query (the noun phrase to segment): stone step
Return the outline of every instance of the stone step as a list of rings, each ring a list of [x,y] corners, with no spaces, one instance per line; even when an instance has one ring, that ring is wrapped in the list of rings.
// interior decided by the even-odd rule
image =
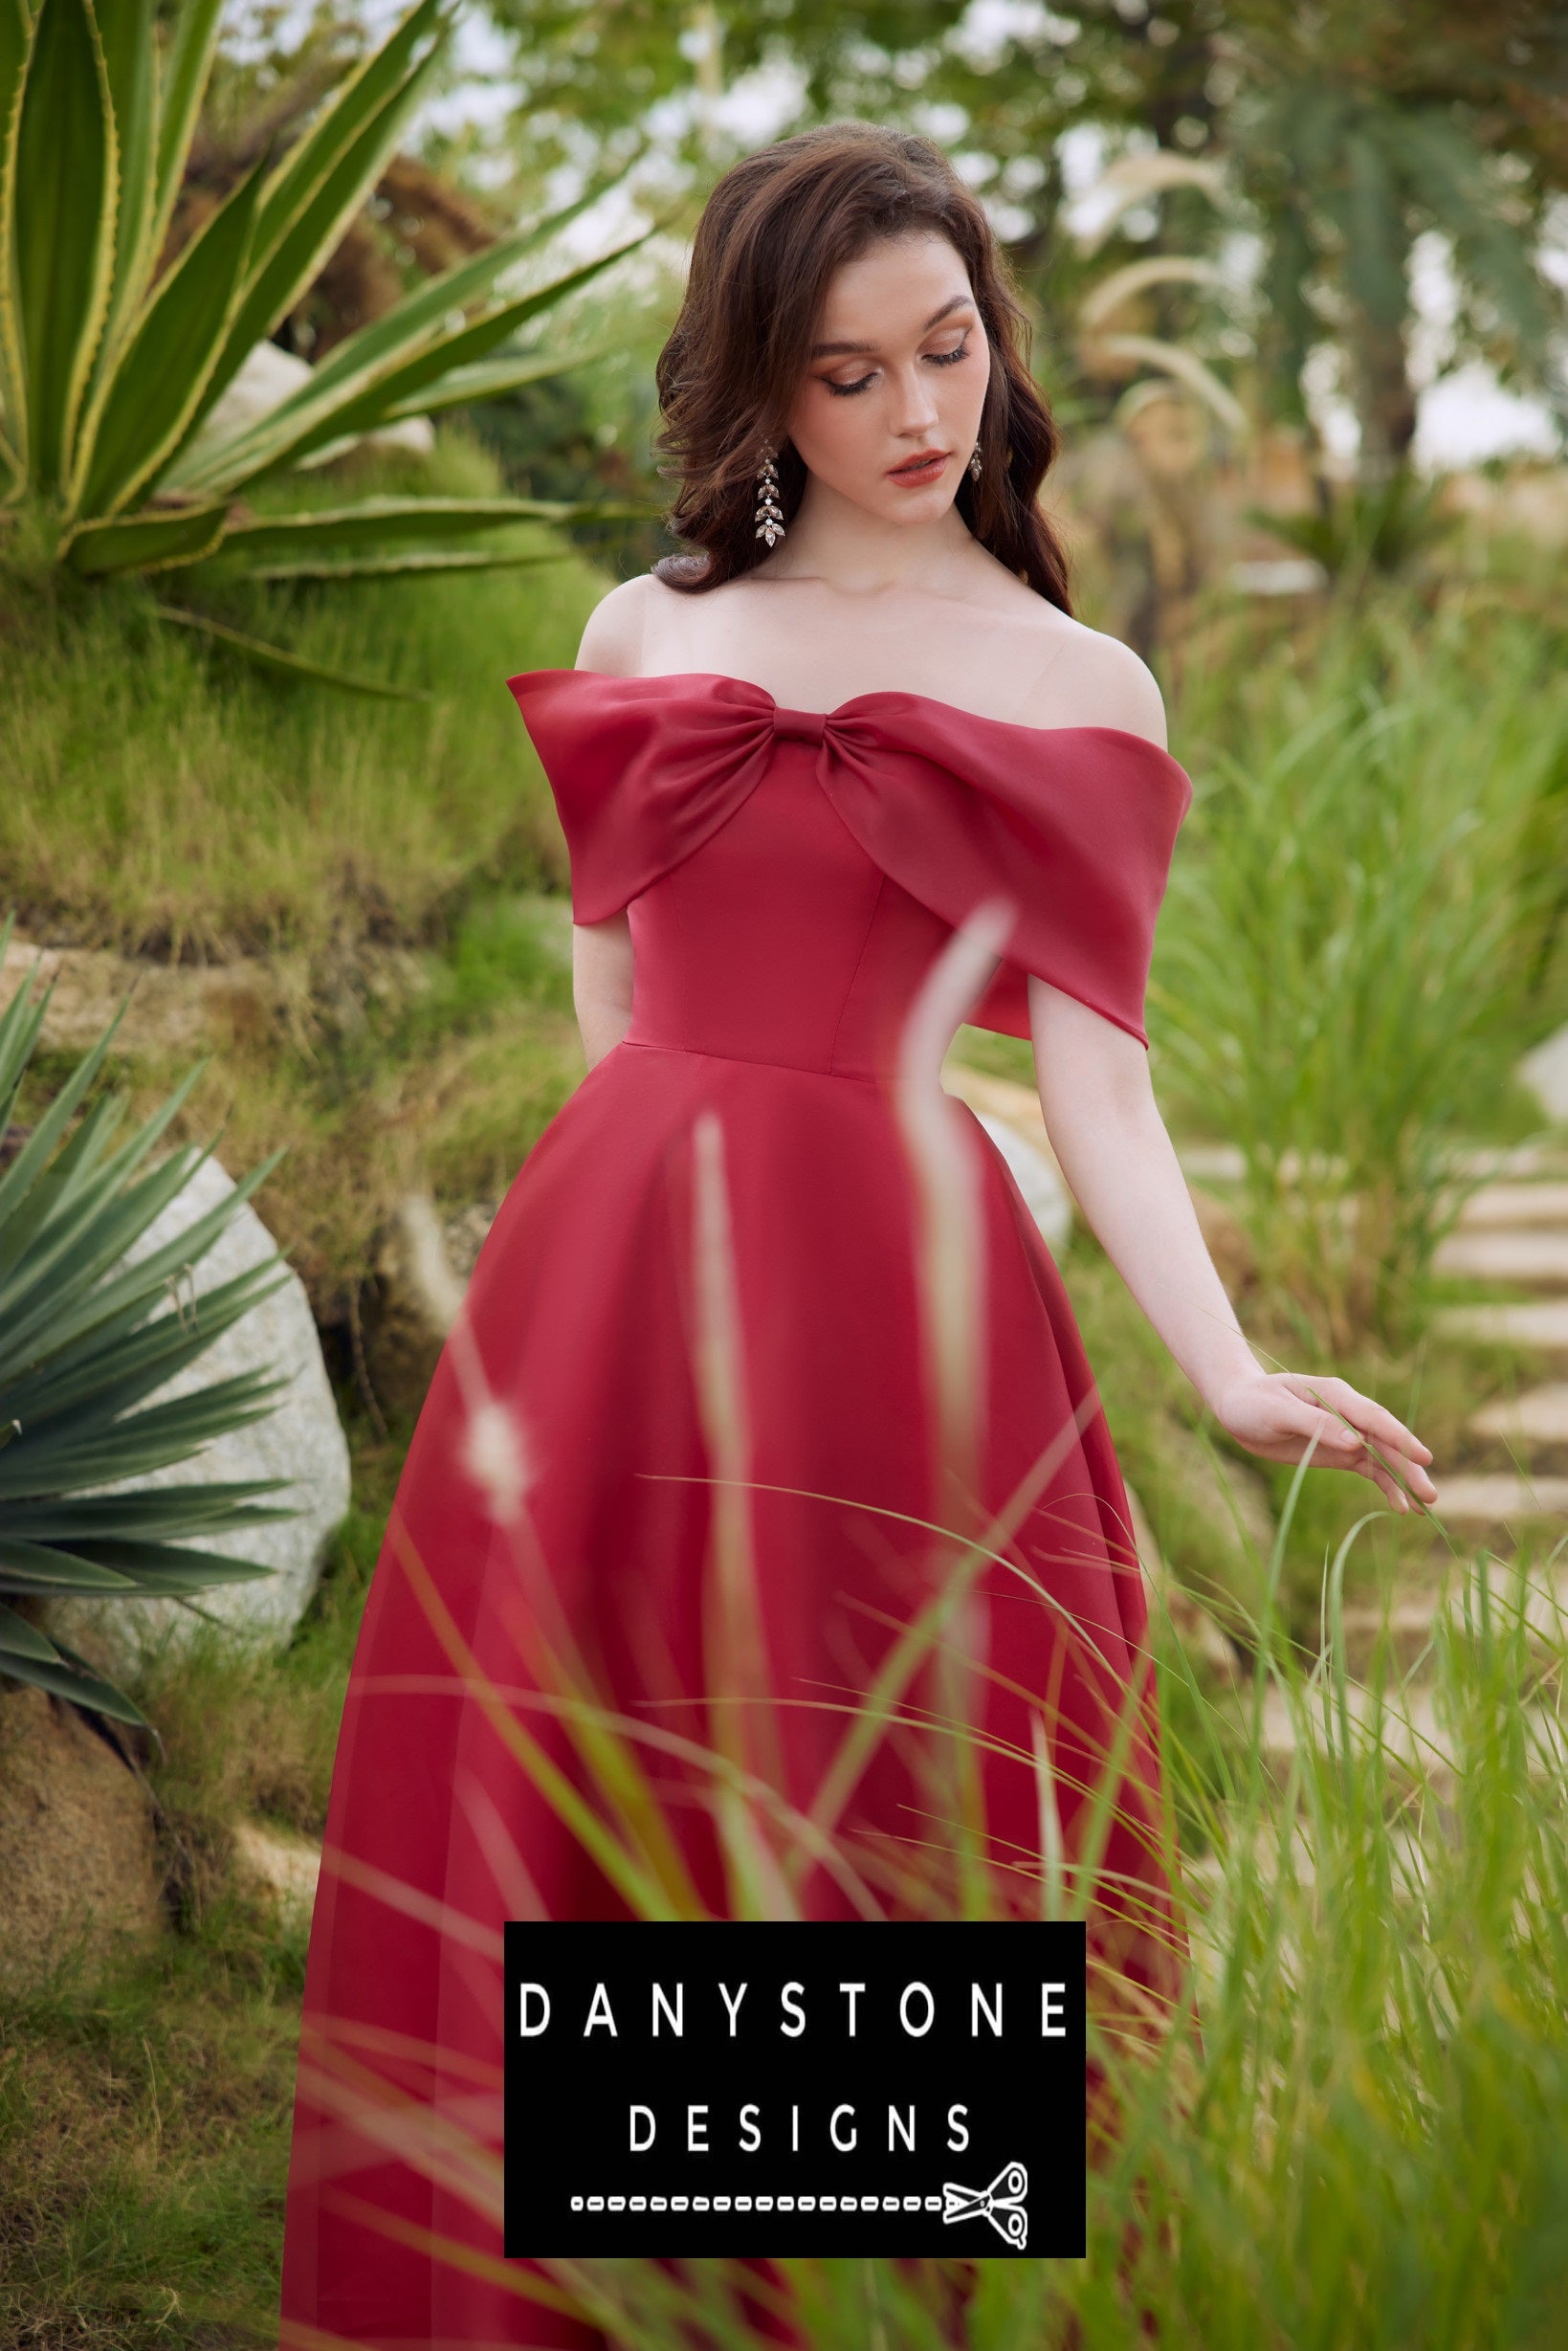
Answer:
[[[1449,1740],[1438,1718],[1434,1694],[1425,1687],[1386,1694],[1380,1703],[1365,1685],[1352,1678],[1346,1688],[1346,1708],[1355,1731],[1367,1733],[1375,1721],[1380,1722],[1380,1737],[1386,1752],[1415,1777],[1446,1780],[1452,1777],[1453,1765]],[[1299,1747],[1299,1714],[1278,1683],[1271,1681],[1265,1695],[1261,1742],[1266,1759],[1277,1768],[1287,1765]],[[1307,1702],[1313,1710],[1313,1730],[1321,1737],[1323,1695],[1314,1691]],[[1331,1691],[1330,1704],[1337,1702]]]
[[[1457,1340],[1550,1352],[1568,1352],[1568,1298],[1513,1303],[1467,1305],[1441,1310],[1434,1320],[1437,1335]]]
[[[1568,1225],[1568,1182],[1538,1181],[1491,1183],[1471,1196],[1463,1209],[1459,1221],[1461,1230]]]
[[[1516,1474],[1478,1472],[1443,1478],[1433,1515],[1440,1523],[1457,1527],[1505,1527],[1568,1515],[1568,1475],[1524,1476]]]
[[[1568,1177],[1568,1152],[1560,1145],[1529,1144],[1504,1147],[1490,1146],[1455,1152],[1450,1163],[1458,1175],[1489,1182],[1525,1181]]]
[[[1544,1288],[1568,1286],[1568,1229],[1536,1226],[1456,1231],[1446,1237],[1435,1254],[1435,1270],[1441,1275],[1485,1281],[1505,1281]]]
[[[1542,1384],[1516,1395],[1498,1399],[1470,1416],[1467,1427],[1478,1435],[1498,1438],[1515,1448],[1531,1445],[1568,1446],[1568,1382]]]
[[[1359,1679],[1365,1679],[1380,1650],[1398,1668],[1407,1671],[1425,1651],[1447,1605],[1447,1585],[1440,1572],[1431,1583],[1398,1586],[1388,1596],[1386,1606],[1368,1603],[1346,1603],[1342,1612],[1342,1638],[1347,1668]]]
[[[309,1927],[321,1866],[321,1847],[309,1839],[243,1818],[233,1824],[233,1858],[237,1874],[272,1899],[285,1923]]]

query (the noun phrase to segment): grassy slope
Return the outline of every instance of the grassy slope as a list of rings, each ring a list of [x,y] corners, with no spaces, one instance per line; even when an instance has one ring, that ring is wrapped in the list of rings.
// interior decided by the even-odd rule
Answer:
[[[196,961],[286,947],[316,954],[347,942],[439,943],[453,913],[479,881],[527,888],[565,875],[546,791],[503,680],[511,670],[572,661],[583,622],[605,585],[569,548],[545,568],[311,588],[231,589],[202,598],[235,625],[321,660],[431,694],[428,703],[390,702],[280,683],[152,616],[149,589],[135,584],[50,604],[14,595],[3,615],[9,685],[0,712],[0,769],[16,782],[0,802],[0,870],[27,925],[49,936]],[[429,465],[387,455],[352,458],[257,498],[256,505],[322,506],[375,492],[423,487],[456,495],[496,494],[494,462],[467,442],[449,437]]]
[[[429,691],[426,703],[394,703],[275,680],[152,616],[148,589],[131,586],[52,608],[0,588],[0,633],[10,673],[0,719],[0,876],[30,937],[191,963],[247,961],[248,988],[220,1031],[185,1131],[223,1135],[223,1158],[236,1170],[283,1144],[288,1154],[261,1205],[326,1321],[339,1320],[367,1270],[389,1198],[409,1184],[428,1184],[455,1204],[498,1193],[582,1071],[580,1049],[542,891],[564,889],[565,856],[547,787],[504,681],[517,669],[568,664],[604,579],[537,530],[522,541],[560,556],[543,568],[299,590],[227,589],[219,609],[234,624],[320,659]],[[477,496],[498,487],[493,460],[460,437],[447,437],[431,466],[359,457],[272,493],[272,503],[331,504],[364,493],[417,486]],[[165,1093],[190,1056],[145,1052],[120,1066],[143,1101]]]

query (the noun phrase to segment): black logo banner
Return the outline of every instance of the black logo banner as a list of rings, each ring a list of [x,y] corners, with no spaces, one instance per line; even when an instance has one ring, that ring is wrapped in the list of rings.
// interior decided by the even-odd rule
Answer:
[[[703,2255],[1082,2255],[1086,2249],[1085,1930],[1081,1924],[939,1923],[512,1924],[506,1926],[504,2251],[509,2257]]]

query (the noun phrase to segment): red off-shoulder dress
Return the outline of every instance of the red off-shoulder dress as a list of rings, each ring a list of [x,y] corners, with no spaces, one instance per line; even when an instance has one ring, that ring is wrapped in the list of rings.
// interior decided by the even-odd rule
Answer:
[[[1007,1166],[976,1118],[930,1078],[937,1143],[912,1142],[903,1023],[956,928],[999,897],[1012,911],[1005,953],[970,1019],[1027,1036],[1030,972],[1139,1037],[1153,928],[1190,787],[1180,765],[1148,741],[1110,728],[1028,729],[901,691],[863,694],[826,714],[784,709],[756,684],[707,673],[637,678],[547,670],[509,681],[559,803],[579,923],[629,910],[634,955],[632,1021],[534,1146],[498,1214],[420,1417],[363,1621],[342,1724],[309,1954],[284,2247],[283,2345],[547,2345],[594,2340],[536,2298],[541,2275],[501,2254],[501,1926],[507,1919],[700,1915],[910,1916],[949,1905],[964,1840],[1000,1910],[1040,1917],[1044,1854],[1059,1830],[1068,1867],[1112,1754],[1117,1780],[1095,1911],[1128,1980],[1154,1985],[1172,1902],[1159,1840],[1159,1765],[1142,1589],[1117,1466],[1059,1275]],[[971,1266],[970,1494],[942,1450],[939,1287]],[[958,1544],[995,1512],[987,1557],[923,1659],[877,1677],[955,1567]],[[968,1234],[939,1231],[942,1193],[919,1149],[955,1152],[967,1180]],[[888,1718],[852,1770],[843,1766],[850,1708],[871,1691]],[[958,1709],[971,1728],[967,1782],[945,1726]]]

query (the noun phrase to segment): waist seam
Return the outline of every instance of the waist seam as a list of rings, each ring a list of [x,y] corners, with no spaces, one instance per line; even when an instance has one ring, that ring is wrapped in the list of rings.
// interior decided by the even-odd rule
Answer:
[[[874,1074],[860,1074],[818,1066],[788,1063],[759,1055],[727,1054],[685,1045],[666,1044],[627,1036],[619,1040],[619,1046],[637,1050],[670,1054],[731,1063],[739,1067],[778,1070],[845,1082],[873,1086],[881,1085],[885,1081]]]

